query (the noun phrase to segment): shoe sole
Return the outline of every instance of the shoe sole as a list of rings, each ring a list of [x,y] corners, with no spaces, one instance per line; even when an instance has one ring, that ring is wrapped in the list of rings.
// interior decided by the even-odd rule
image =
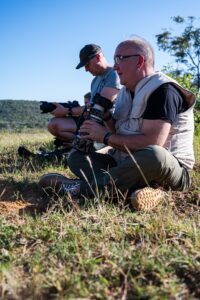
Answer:
[[[142,211],[146,211],[154,209],[157,206],[163,201],[166,195],[162,190],[158,189],[154,189],[150,187],[147,187],[139,190],[137,190],[130,196],[131,200],[131,203],[134,209]]]

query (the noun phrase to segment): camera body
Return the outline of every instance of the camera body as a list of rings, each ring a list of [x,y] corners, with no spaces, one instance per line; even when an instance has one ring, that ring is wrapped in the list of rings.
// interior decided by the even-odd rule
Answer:
[[[103,125],[103,120],[104,112],[112,108],[113,107],[113,103],[108,99],[102,96],[98,93],[94,96],[93,100],[93,104],[91,108],[87,109],[87,118],[85,119],[88,119],[96,121],[98,123]],[[88,134],[86,133],[81,133],[79,131],[75,138],[73,145],[73,148],[82,152],[86,153],[90,153],[95,150],[94,149],[93,141],[88,139],[89,140],[81,140],[81,136]]]
[[[40,101],[41,105],[40,103],[40,109],[42,114],[52,112],[55,108],[56,110],[56,105],[50,102],[44,101]],[[72,108],[80,106],[78,102],[79,101],[73,100],[75,101],[69,101],[65,103],[58,103],[61,104],[63,107],[68,108]]]

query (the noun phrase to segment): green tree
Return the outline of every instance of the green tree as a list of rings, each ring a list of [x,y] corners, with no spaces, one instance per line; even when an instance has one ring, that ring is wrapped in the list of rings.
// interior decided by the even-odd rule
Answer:
[[[172,17],[172,19],[176,24],[185,26],[183,32],[178,35],[173,35],[171,31],[164,29],[162,33],[156,35],[157,42],[159,49],[166,51],[176,58],[174,59],[178,64],[178,68],[173,72],[176,76],[180,75],[184,73],[191,73],[194,77],[194,83],[197,87],[199,91],[200,87],[200,28],[196,28],[194,25],[196,18],[191,16],[186,19],[180,16]]]
[[[191,74],[184,74],[183,76],[175,75],[174,70],[172,71],[171,67],[165,67],[164,70],[167,75],[173,78],[183,87],[193,92],[196,96],[196,103],[194,111],[195,130],[195,133],[198,135],[200,131],[200,93],[198,93],[197,88],[197,87],[192,84],[193,78]]]

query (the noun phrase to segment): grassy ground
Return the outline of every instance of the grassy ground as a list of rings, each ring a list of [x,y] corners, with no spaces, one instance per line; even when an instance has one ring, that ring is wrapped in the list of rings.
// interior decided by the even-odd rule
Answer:
[[[37,186],[38,178],[44,173],[57,171],[71,176],[70,172],[64,168],[64,163],[58,166],[48,164],[36,165],[32,162],[25,163],[17,156],[17,149],[20,144],[26,144],[30,149],[34,150],[41,146],[51,147],[51,137],[45,132],[36,132],[32,134],[1,133],[0,158],[0,299],[126,299],[200,299],[200,219],[199,214],[200,188],[200,145],[199,136],[195,138],[195,146],[196,164],[192,175],[193,179],[192,187],[188,193],[172,192],[164,203],[153,211],[146,213],[134,212],[129,206],[124,204],[123,197],[117,203],[107,202],[102,199],[90,201],[83,207],[74,206],[66,210],[63,206],[63,199],[58,198],[53,205],[48,208],[49,197],[41,194]]]

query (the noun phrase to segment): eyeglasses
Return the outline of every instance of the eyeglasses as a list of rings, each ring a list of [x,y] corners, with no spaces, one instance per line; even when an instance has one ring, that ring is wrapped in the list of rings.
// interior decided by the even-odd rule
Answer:
[[[120,64],[120,62],[127,58],[140,56],[140,54],[136,54],[132,55],[116,55],[114,58],[114,63],[118,65]]]

